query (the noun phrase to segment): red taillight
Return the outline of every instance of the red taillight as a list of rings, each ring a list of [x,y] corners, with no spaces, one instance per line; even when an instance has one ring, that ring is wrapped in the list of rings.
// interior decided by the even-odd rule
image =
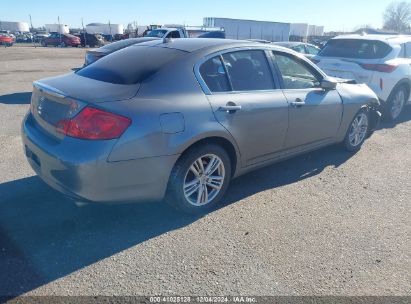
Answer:
[[[317,64],[321,61],[320,60],[311,58],[310,60],[315,64]]]
[[[360,64],[360,65],[363,69],[375,71],[379,72],[390,73],[394,71],[398,66],[397,65],[389,64]]]
[[[131,123],[129,118],[108,112],[90,107],[86,107],[77,115],[73,119],[59,121],[57,125],[57,131],[68,136],[82,139],[95,140],[105,140],[114,139],[120,137]]]

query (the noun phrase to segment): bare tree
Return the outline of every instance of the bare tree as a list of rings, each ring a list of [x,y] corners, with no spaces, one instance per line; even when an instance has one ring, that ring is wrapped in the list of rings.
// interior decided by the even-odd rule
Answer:
[[[384,16],[384,28],[388,30],[392,30],[398,32],[403,32],[409,29],[410,24],[411,20],[411,2],[402,1],[400,2],[392,2],[386,9]]]

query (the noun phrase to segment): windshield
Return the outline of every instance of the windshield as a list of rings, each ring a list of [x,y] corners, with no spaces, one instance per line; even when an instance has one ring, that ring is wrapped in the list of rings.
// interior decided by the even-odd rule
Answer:
[[[90,65],[76,72],[78,75],[100,81],[116,84],[123,84],[127,85],[140,83],[156,73],[165,66],[171,63],[184,54],[184,52],[179,50],[159,47],[137,46],[132,46],[110,54],[104,57]]]
[[[333,39],[328,42],[319,54],[319,56],[328,57],[341,57],[346,58],[369,59],[379,59],[383,58],[388,55],[392,48],[384,42],[371,40],[355,39]]]
[[[153,37],[162,38],[167,32],[167,30],[155,29],[157,30],[153,30],[149,32],[149,33],[144,36],[148,37]]]

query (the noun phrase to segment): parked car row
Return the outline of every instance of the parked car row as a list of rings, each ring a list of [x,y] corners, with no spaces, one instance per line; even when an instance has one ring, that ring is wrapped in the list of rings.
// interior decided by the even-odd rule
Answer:
[[[31,106],[23,122],[22,134],[27,160],[40,177],[52,187],[81,203],[102,202],[129,202],[165,200],[180,210],[189,213],[203,213],[215,207],[223,197],[232,179],[255,169],[328,145],[340,143],[349,151],[356,152],[377,126],[380,117],[378,96],[367,86],[328,76],[310,60],[288,49],[271,44],[221,39],[156,39],[125,47],[104,56],[74,73],[35,81]]]
[[[80,38],[73,35],[69,34],[52,33],[47,37],[43,38],[41,42],[41,45],[46,47],[50,45],[53,46],[59,46],[63,47],[70,46],[77,47],[81,45],[81,40]]]

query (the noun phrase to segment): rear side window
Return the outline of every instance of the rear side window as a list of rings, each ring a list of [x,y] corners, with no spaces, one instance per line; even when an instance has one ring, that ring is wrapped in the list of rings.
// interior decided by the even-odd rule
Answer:
[[[388,45],[380,41],[367,40],[357,39],[334,39],[329,41],[319,54],[320,56],[327,57],[341,57],[346,58],[369,59],[379,59],[383,58],[388,55],[392,48]]]
[[[202,78],[211,92],[225,92],[230,91],[230,87],[228,79],[224,68],[219,56],[210,59],[201,65],[200,70],[199,70]]]
[[[268,62],[264,51],[258,50],[248,50],[246,51],[240,51],[224,54],[223,57],[224,63],[227,69],[229,77],[231,81],[233,91],[243,91],[266,90],[270,90],[275,89],[275,86]]]
[[[127,85],[140,83],[152,76],[165,66],[183,56],[184,52],[179,50],[159,47],[136,46],[132,46],[115,52],[102,58],[91,65],[85,67],[77,72],[78,75],[100,81],[116,84],[122,84]]]

